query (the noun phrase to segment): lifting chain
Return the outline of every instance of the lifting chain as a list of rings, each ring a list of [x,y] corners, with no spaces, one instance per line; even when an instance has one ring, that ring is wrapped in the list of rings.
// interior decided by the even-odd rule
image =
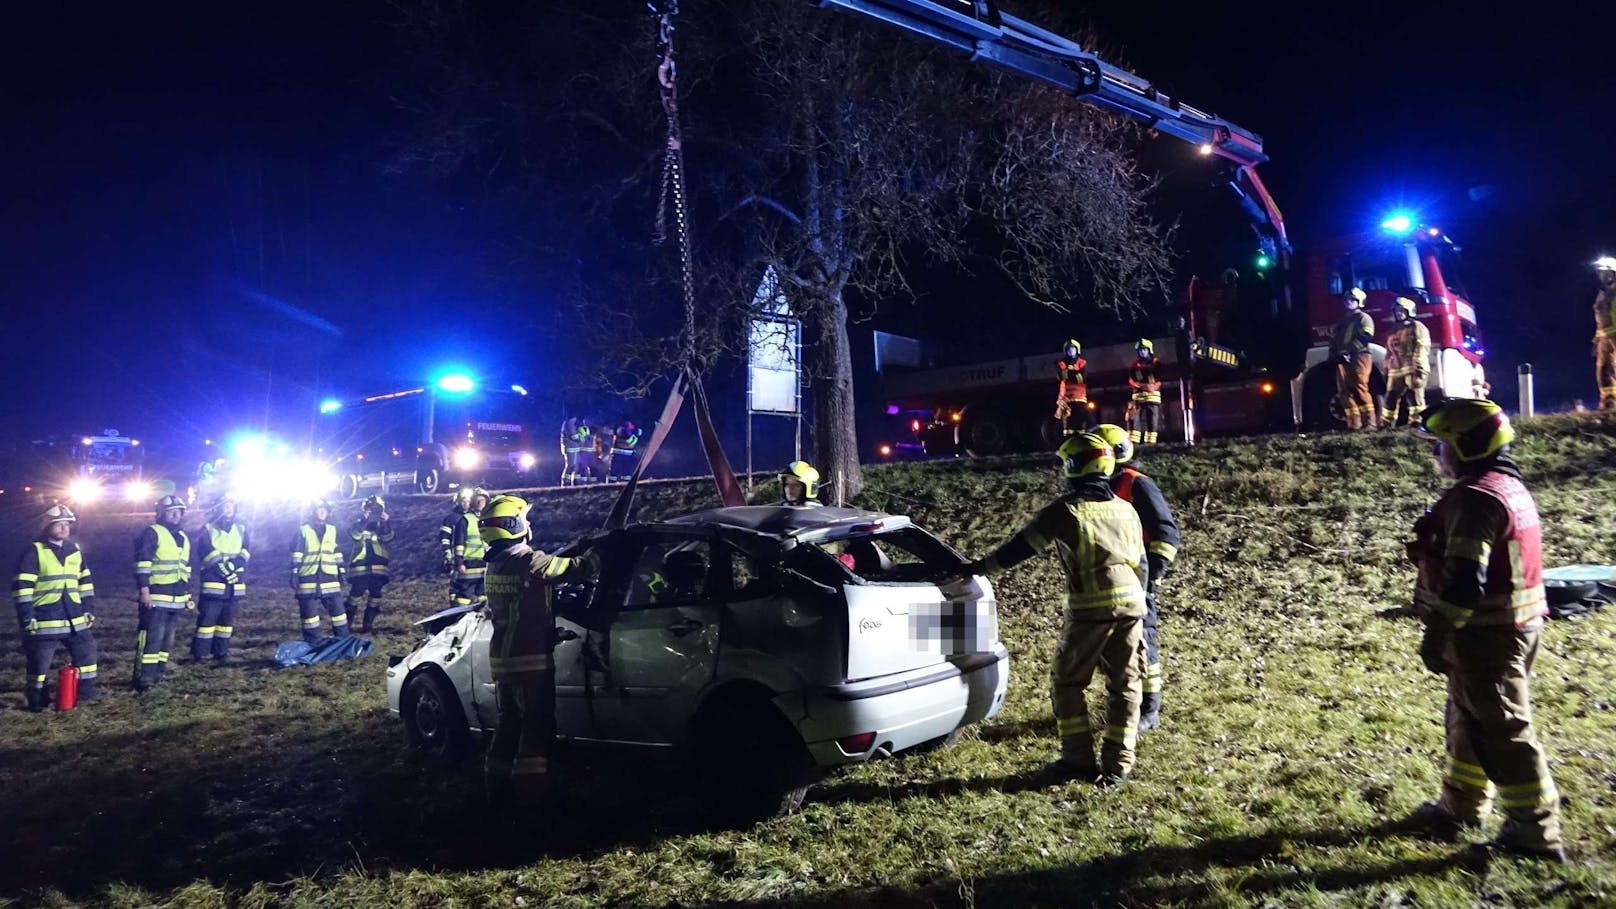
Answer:
[[[657,72],[661,101],[666,120],[666,147],[653,241],[658,245],[666,243],[668,231],[668,204],[672,204],[675,234],[679,250],[685,319],[681,336],[681,351],[684,368],[693,365],[695,338],[695,297],[688,220],[688,210],[682,148],[682,130],[679,117],[674,38],[679,7],[678,0],[661,0],[647,5],[657,17],[659,58]]]

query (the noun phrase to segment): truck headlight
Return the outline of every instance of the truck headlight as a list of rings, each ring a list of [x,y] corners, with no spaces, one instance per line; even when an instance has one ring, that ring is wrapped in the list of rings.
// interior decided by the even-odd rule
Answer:
[[[153,500],[154,490],[150,482],[142,480],[135,480],[126,483],[123,489],[123,497],[125,501],[133,503]]]
[[[86,503],[98,501],[102,496],[103,490],[100,484],[94,480],[86,477],[81,477],[73,480],[68,484],[67,493],[69,498],[77,502]]]
[[[480,466],[482,461],[482,454],[475,448],[463,447],[455,450],[452,457],[453,465],[458,470],[472,470]]]
[[[533,468],[536,463],[536,458],[532,453],[524,452],[518,456],[518,465],[520,469],[525,471]]]

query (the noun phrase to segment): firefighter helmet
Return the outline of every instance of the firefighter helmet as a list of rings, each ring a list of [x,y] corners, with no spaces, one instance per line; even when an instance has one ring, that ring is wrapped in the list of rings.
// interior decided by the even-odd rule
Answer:
[[[783,490],[787,482],[798,482],[804,486],[804,499],[811,501],[817,499],[820,474],[809,462],[799,460],[791,462],[780,475]]]
[[[63,504],[57,504],[46,510],[41,516],[41,531],[48,530],[51,525],[63,522],[70,524],[76,524],[77,518],[73,511],[67,506]]]
[[[154,504],[155,513],[160,517],[165,512],[172,509],[180,509],[183,513],[188,507],[184,499],[176,495],[170,494],[162,497]]]
[[[1136,346],[1137,350],[1142,350],[1153,356],[1154,356],[1154,343],[1149,339],[1145,338],[1141,338]]]
[[[1112,447],[1116,465],[1120,466],[1130,461],[1135,453],[1134,446],[1129,431],[1117,424],[1101,424],[1091,431],[1102,438]]]
[[[1460,462],[1473,462],[1487,458],[1503,450],[1516,438],[1516,432],[1500,406],[1487,399],[1450,399],[1425,412],[1422,430],[1428,435],[1449,444]]]
[[[1601,256],[1592,263],[1592,267],[1597,271],[1611,271],[1616,272],[1616,257],[1610,256]]]
[[[1347,303],[1355,308],[1360,307],[1364,304],[1367,298],[1366,292],[1362,288],[1352,287],[1347,290],[1343,296]]]
[[[473,488],[465,486],[460,486],[455,493],[455,501],[458,506],[465,508],[469,506],[474,494]]]
[[[213,517],[218,517],[223,515],[227,508],[233,507],[237,507],[239,504],[235,496],[228,494],[219,496],[209,507],[209,514]]]
[[[322,508],[326,510],[329,517],[331,506],[329,501],[322,498],[311,500],[307,505],[305,513],[307,518],[313,519],[317,511]]]
[[[1069,339],[1066,343],[1063,349],[1063,354],[1070,358],[1074,358],[1080,355],[1082,350],[1081,345],[1076,339]]]
[[[1405,296],[1400,296],[1395,299],[1394,304],[1395,309],[1399,311],[1409,318],[1413,318],[1416,308],[1416,304],[1414,300]]]
[[[386,506],[384,498],[379,495],[372,495],[364,500],[362,504],[362,509],[380,512],[386,510]]]
[[[479,520],[479,535],[485,543],[527,539],[530,527],[527,517],[530,507],[524,499],[511,495],[502,495],[490,501]]]
[[[1057,452],[1068,479],[1078,479],[1093,475],[1109,477],[1114,471],[1116,462],[1113,450],[1104,437],[1094,432],[1082,432],[1069,437],[1062,443]]]

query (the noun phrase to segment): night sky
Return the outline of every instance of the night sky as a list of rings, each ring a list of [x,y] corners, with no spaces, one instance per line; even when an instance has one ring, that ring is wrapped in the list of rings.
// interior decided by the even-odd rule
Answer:
[[[388,100],[384,72],[398,63],[384,3],[34,4],[0,36],[5,133],[0,310],[4,312],[6,411],[22,436],[114,426],[144,436],[207,436],[247,420],[300,420],[319,396],[412,380],[445,360],[471,361],[533,387],[559,387],[546,368],[563,336],[544,291],[499,280],[495,268],[511,225],[463,204],[429,178],[386,172],[391,149],[407,126]],[[1514,363],[1535,361],[1544,404],[1594,399],[1590,350],[1593,257],[1616,250],[1616,188],[1609,43],[1579,12],[1521,18],[1483,13],[1473,4],[1107,4],[1090,5],[1088,15],[1129,64],[1170,93],[1264,135],[1272,161],[1262,169],[1298,242],[1374,225],[1391,206],[1412,206],[1462,243],[1498,398],[1512,404]],[[1234,202],[1205,183],[1204,162],[1183,151],[1153,151],[1164,167],[1163,214],[1182,217],[1186,271],[1244,265],[1250,234],[1228,239]]]

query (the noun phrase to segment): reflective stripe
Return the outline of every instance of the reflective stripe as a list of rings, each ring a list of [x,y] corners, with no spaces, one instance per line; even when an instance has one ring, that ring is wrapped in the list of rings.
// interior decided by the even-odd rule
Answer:
[[[307,524],[300,526],[302,551],[292,552],[292,566],[299,577],[335,576],[343,562],[343,557],[337,546],[336,526],[328,523],[321,537],[316,537],[312,526]]]
[[[201,626],[196,629],[196,637],[204,639],[212,638],[216,631],[216,626]]]
[[[233,626],[215,626],[215,633],[216,637],[229,638],[233,631]]]
[[[501,657],[489,657],[490,670],[495,674],[525,672],[548,670],[554,668],[551,654],[532,654],[528,655]]]
[[[1449,558],[1456,558],[1465,559],[1486,565],[1490,558],[1492,547],[1490,542],[1482,539],[1454,536],[1448,540],[1445,556]]]
[[[92,663],[79,667],[80,680],[94,678],[98,673],[98,664]]]
[[[38,541],[34,543],[39,569],[37,575],[32,575],[35,581],[32,587],[18,591],[18,598],[29,597],[32,606],[37,609],[61,602],[64,598],[71,603],[80,603],[82,597],[93,595],[93,588],[80,582],[89,575],[83,567],[83,552],[76,549],[63,560],[58,560],[54,549],[46,544]]]
[[[151,561],[137,561],[136,574],[149,574],[149,587],[170,587],[189,583],[190,577],[190,541],[182,532],[178,537],[163,524],[150,525],[157,538],[157,546]]]
[[[305,618],[301,621],[304,627],[309,627],[318,626],[320,623],[320,619],[317,615],[312,617]]]
[[[1105,740],[1121,744],[1126,748],[1131,749],[1136,746],[1138,732],[1136,724],[1122,725],[1109,724],[1105,728],[1102,736]]]
[[[141,653],[141,665],[153,665],[163,661],[163,655],[159,653]]]
[[[1541,808],[1550,807],[1558,801],[1559,795],[1556,785],[1551,777],[1542,777],[1535,781],[1520,784],[1502,785],[1497,787],[1498,795],[1497,803],[1502,808]]]
[[[573,559],[567,557],[552,557],[546,564],[542,573],[543,579],[552,579],[560,576],[571,568]]]
[[[1056,717],[1058,735],[1063,738],[1068,736],[1092,734],[1093,730],[1089,717],[1085,716]]]
[[[1172,544],[1160,541],[1152,541],[1148,547],[1148,551],[1152,554],[1158,555],[1170,562],[1177,558],[1178,548]]]
[[[1447,769],[1444,775],[1444,780],[1456,788],[1471,790],[1485,795],[1490,792],[1491,784],[1487,778],[1484,769],[1477,765],[1466,763],[1449,756]]]

